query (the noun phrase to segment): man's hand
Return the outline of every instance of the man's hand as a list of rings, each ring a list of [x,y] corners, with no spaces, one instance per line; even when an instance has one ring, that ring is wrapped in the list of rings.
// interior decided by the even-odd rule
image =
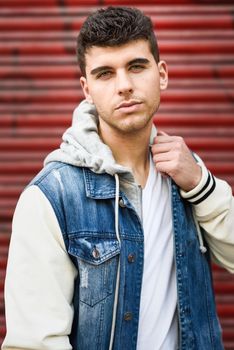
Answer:
[[[157,171],[158,171],[171,177],[178,186],[183,190],[187,192],[191,190],[197,186],[201,179],[202,173],[201,168],[196,162],[191,153],[191,152],[185,143],[182,137],[174,136],[170,136],[165,133],[160,131],[156,137],[153,144],[152,148],[153,158]]]

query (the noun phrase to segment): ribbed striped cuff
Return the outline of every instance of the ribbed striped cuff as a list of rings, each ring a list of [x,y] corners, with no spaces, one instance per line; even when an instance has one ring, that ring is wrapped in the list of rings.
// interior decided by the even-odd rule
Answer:
[[[203,164],[198,164],[201,166],[202,172],[202,177],[200,183],[192,190],[188,192],[186,192],[182,190],[180,190],[181,196],[187,200],[191,203],[195,205],[197,205],[204,201],[214,190],[216,186],[216,184],[214,176],[207,169]]]

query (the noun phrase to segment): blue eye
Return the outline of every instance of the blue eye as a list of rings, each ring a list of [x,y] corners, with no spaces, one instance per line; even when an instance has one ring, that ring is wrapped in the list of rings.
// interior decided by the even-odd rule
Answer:
[[[137,64],[130,66],[130,70],[136,72],[143,71],[141,70],[145,69],[145,66]]]
[[[106,79],[110,77],[112,73],[111,71],[105,71],[101,72],[97,75],[97,79],[101,78],[102,79]]]

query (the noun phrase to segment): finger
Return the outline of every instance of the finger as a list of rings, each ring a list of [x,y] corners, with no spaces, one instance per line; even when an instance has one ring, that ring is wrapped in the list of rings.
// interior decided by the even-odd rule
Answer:
[[[166,142],[164,143],[157,143],[151,146],[153,147],[151,147],[152,152],[153,156],[155,154],[158,154],[168,152],[172,149],[172,143],[170,142]]]
[[[174,143],[170,140],[171,141],[162,140],[164,141],[159,140],[151,146],[152,152],[153,154],[157,154],[172,151],[170,150],[174,149]]]
[[[172,173],[176,172],[175,171],[174,161],[172,160],[168,161],[166,161],[158,162],[155,164],[156,170],[160,172],[161,173],[168,174],[166,175],[172,176]]]
[[[163,135],[159,134],[154,138],[154,142],[155,144],[162,143],[168,143],[166,142],[170,143],[178,140],[180,138],[177,136],[172,136],[165,134],[167,135]]]
[[[173,152],[169,152],[171,151],[167,152],[163,152],[165,153],[160,152],[159,154],[154,154],[153,156],[153,160],[155,164],[156,164],[160,162],[170,161],[175,159],[177,155]]]

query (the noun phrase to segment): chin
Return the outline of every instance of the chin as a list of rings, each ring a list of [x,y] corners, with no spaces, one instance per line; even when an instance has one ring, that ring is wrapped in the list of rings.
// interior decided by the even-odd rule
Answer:
[[[123,124],[118,126],[119,131],[121,131],[124,133],[135,133],[139,131],[141,131],[148,128],[149,123],[151,122],[152,118],[147,118],[147,120],[142,120],[132,121],[128,123],[123,123]]]

